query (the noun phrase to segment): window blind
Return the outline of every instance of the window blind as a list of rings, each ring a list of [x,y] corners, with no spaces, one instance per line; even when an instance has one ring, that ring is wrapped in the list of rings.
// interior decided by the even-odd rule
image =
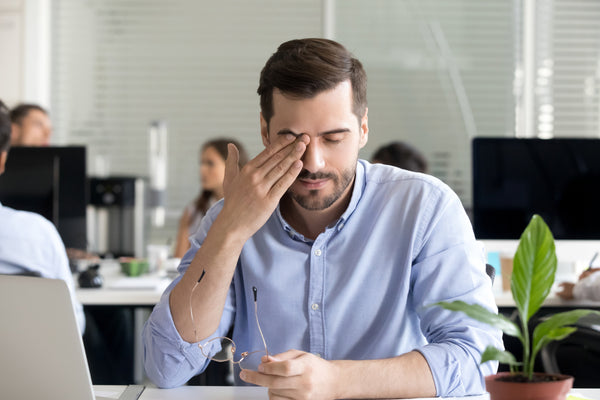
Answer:
[[[593,0],[549,0],[537,2],[537,44],[537,51],[535,55],[536,80],[535,97],[535,125],[539,137],[600,137],[600,131],[600,2]]]
[[[164,119],[168,125],[168,178],[166,227],[150,231],[150,242],[163,242],[175,236],[178,220],[186,204],[199,192],[198,153],[201,144],[211,138],[224,136],[238,139],[252,156],[262,149],[259,127],[259,100],[256,91],[260,71],[266,60],[281,42],[292,38],[321,36],[322,26],[320,0],[292,0],[283,2],[275,0],[246,1],[236,0],[222,2],[189,0],[160,1],[156,0],[55,0],[53,4],[52,31],[53,35],[51,112],[58,143],[83,144],[88,147],[88,175],[100,173],[100,165],[108,164],[110,175],[148,176],[149,139],[148,128],[151,121]]]
[[[364,1],[360,0],[336,1],[336,38],[349,47],[363,62],[368,73],[369,85],[368,93],[370,133],[369,143],[362,156],[368,158],[379,145],[395,140],[407,141],[420,149],[429,160],[431,173],[448,183],[457,193],[467,208],[471,205],[470,140],[472,136],[501,136],[514,134],[515,108],[513,85],[516,51],[515,3],[505,1],[435,0],[407,1],[385,0]]]

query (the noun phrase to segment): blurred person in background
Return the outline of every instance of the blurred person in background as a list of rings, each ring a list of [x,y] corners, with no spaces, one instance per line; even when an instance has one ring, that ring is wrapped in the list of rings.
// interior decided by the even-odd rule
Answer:
[[[64,245],[54,225],[42,216],[31,212],[17,210],[4,206],[0,202],[0,274],[8,274],[37,276],[45,278],[64,280],[68,286],[80,333],[83,334],[85,329],[85,318],[82,306],[75,297],[75,287]],[[4,172],[11,143],[11,122],[8,109],[0,99],[0,175]],[[23,185],[30,184],[23,181]]]
[[[196,199],[186,207],[180,219],[174,254],[175,258],[182,258],[183,256],[190,247],[188,237],[196,232],[204,215],[209,208],[217,201],[223,198],[223,182],[225,170],[225,162],[227,155],[227,143],[233,143],[240,150],[240,165],[242,166],[247,162],[248,158],[247,154],[242,145],[235,140],[218,138],[209,141],[203,144],[200,150],[200,162],[199,171],[202,190]]]
[[[582,300],[589,300],[600,301],[600,268],[587,268],[579,277],[577,283],[563,282],[559,285],[561,289],[557,294],[560,297],[567,300],[575,299]]]
[[[414,147],[405,142],[397,141],[382,146],[376,150],[372,157],[372,162],[377,163],[390,165],[407,170],[417,172],[428,173],[428,164],[426,159],[421,152]]]
[[[12,146],[49,146],[52,133],[52,125],[47,111],[39,105],[31,104],[21,104],[10,111],[11,127],[11,140]]]

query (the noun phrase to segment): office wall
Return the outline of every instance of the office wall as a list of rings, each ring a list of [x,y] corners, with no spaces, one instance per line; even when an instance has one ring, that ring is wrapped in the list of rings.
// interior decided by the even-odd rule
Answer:
[[[11,106],[24,101],[34,102],[49,108],[50,68],[50,0],[0,0],[0,97],[7,105]]]
[[[322,36],[326,32],[346,45],[363,61],[369,76],[370,142],[360,155],[368,159],[377,146],[392,140],[405,139],[423,150],[432,163],[432,173],[451,185],[466,206],[470,206],[470,138],[477,135],[510,136],[519,133],[528,136],[599,136],[599,100],[600,2],[593,0],[568,1],[494,0],[479,2],[468,0],[298,0],[281,2],[270,0],[220,2],[183,0],[168,2],[132,0],[93,1],[53,0],[52,5],[52,107],[57,143],[82,143],[89,146],[90,174],[98,173],[101,164],[109,164],[110,173],[148,175],[148,123],[161,118],[169,123],[169,164],[167,228],[153,232],[153,239],[163,241],[172,236],[181,210],[197,193],[197,148],[206,139],[223,134],[240,139],[254,155],[262,148],[258,135],[258,98],[255,93],[259,69],[280,42],[293,37]],[[524,92],[534,93],[534,107],[524,115]],[[519,119],[533,120],[533,131],[519,132]],[[528,33],[533,33],[535,47],[528,55],[523,42]],[[523,8],[534,3],[536,19],[526,20]],[[525,65],[532,65],[532,82],[524,82]]]
[[[52,88],[53,118],[59,141],[66,143],[80,143],[88,146],[89,174],[99,174],[101,164],[108,164],[109,173],[148,176],[149,122],[160,119],[168,123],[168,160],[167,223],[165,229],[152,229],[150,241],[163,242],[174,238],[176,225],[183,209],[199,191],[198,164],[198,149],[205,140],[220,136],[237,138],[253,156],[262,149],[259,131],[258,76],[265,61],[281,42],[291,38],[321,36],[322,26],[321,0],[298,0],[282,2],[277,0],[216,2],[189,0],[164,1],[159,0],[101,1],[57,0],[53,3],[54,25],[53,31],[54,49]]]
[[[23,45],[22,22],[23,17],[21,1],[16,0],[12,1],[4,0],[0,2],[0,62],[2,66],[2,73],[0,73],[0,98],[9,105],[12,105],[22,98],[23,90],[22,84],[23,80],[23,70],[22,72],[23,60],[22,51]]]

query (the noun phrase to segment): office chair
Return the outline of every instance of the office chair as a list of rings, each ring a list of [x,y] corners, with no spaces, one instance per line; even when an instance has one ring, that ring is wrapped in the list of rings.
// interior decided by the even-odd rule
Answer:
[[[564,340],[552,342],[540,351],[540,355],[545,372],[550,373],[554,373],[565,374],[574,376],[574,387],[583,388],[590,388],[598,386],[598,371],[600,371],[600,325],[600,321],[596,320],[596,326],[592,323],[581,322],[574,325],[579,329]]]
[[[495,278],[495,269],[492,265],[488,264],[486,264],[486,272],[487,274],[490,278],[492,282],[492,286],[493,285]]]

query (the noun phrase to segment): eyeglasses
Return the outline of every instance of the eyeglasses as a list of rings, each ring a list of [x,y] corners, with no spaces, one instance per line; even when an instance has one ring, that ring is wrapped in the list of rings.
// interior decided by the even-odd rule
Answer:
[[[253,286],[254,307],[254,311],[257,327],[261,337],[264,346],[264,350],[258,350],[249,352],[245,351],[236,356],[237,347],[234,341],[227,337],[216,337],[198,345],[203,356],[213,361],[220,362],[226,362],[231,361],[234,365],[238,365],[242,369],[256,370],[262,361],[262,357],[269,354],[264,336],[259,323],[257,309],[257,288]],[[195,284],[190,293],[190,314],[195,336],[195,341],[199,342],[195,323],[192,305],[192,296],[197,286],[206,273],[203,271],[202,275]],[[211,357],[206,349],[211,347],[210,345],[216,341],[221,341],[222,351]]]

